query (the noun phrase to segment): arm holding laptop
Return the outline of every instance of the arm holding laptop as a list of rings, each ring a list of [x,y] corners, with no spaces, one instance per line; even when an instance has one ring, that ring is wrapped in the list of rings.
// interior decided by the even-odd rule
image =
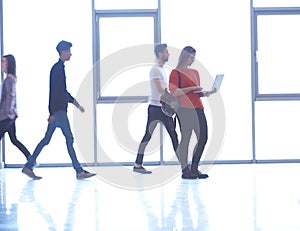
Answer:
[[[179,96],[184,95],[190,92],[194,91],[195,93],[200,92],[202,91],[202,87],[198,86],[189,86],[191,87],[180,88],[176,89],[173,93],[172,95],[175,96]]]
[[[211,95],[212,94],[216,93],[219,89],[221,85],[224,75],[225,74],[217,74],[215,78],[214,83],[211,90],[209,91],[205,91],[199,90],[201,91],[194,91],[194,93],[196,93],[201,97],[207,97]]]
[[[217,88],[212,89],[214,90],[208,91],[195,91],[193,92],[197,94],[201,97],[208,97],[212,94],[216,93],[217,92]]]

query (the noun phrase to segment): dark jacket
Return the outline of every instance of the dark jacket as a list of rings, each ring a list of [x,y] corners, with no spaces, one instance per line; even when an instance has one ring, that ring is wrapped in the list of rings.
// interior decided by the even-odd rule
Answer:
[[[65,69],[64,63],[60,60],[56,63],[55,63],[51,69],[50,74],[50,82],[49,103],[49,112],[51,115],[55,112],[60,110],[67,111],[68,103],[74,103],[74,99],[75,100],[67,90],[66,85],[66,80]]]

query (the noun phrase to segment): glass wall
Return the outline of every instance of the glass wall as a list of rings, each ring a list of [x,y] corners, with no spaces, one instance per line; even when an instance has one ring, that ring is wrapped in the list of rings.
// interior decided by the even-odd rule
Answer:
[[[297,144],[297,120],[299,113],[299,101],[300,97],[299,90],[299,72],[298,68],[299,60],[299,52],[300,48],[298,43],[300,36],[296,28],[299,23],[300,15],[299,1],[286,1],[284,5],[278,5],[279,1],[275,1],[270,5],[265,5],[259,8],[261,1],[256,1],[253,11],[253,43],[254,85],[254,104],[253,102],[254,114],[253,121],[255,121],[254,132],[255,156],[257,161],[268,162],[296,161],[299,162],[299,148]]]
[[[186,2],[178,0],[168,0],[160,1],[160,5],[155,1],[128,1],[126,7],[122,1],[95,1],[95,10],[154,9],[160,6],[161,40],[170,46],[170,59],[166,66],[167,74],[176,64],[180,49],[189,44],[197,49],[197,60],[192,67],[199,69],[203,88],[209,88],[215,75],[221,73],[225,74],[220,93],[203,100],[209,125],[209,139],[204,160],[252,160],[251,110],[250,19],[250,3],[246,1],[232,0],[228,1],[216,0],[201,2],[194,0]],[[67,84],[69,90],[87,110],[83,115],[75,110],[73,106],[69,105],[69,114],[75,138],[76,148],[83,162],[94,162],[94,101],[93,94],[94,86],[92,69],[94,49],[93,42],[93,31],[92,2],[88,1],[55,0],[47,1],[30,0],[25,2],[14,0],[4,0],[4,53],[13,53],[17,60],[19,118],[17,120],[17,136],[32,152],[46,131],[48,112],[48,103],[49,73],[51,66],[59,59],[54,47],[62,39],[71,41],[73,45],[72,51],[73,55],[70,61],[66,63]],[[143,102],[125,103],[118,105],[114,102],[96,105],[97,139],[102,151],[97,156],[97,161],[134,162],[135,152],[144,132],[146,123],[147,103]],[[112,19],[104,18],[100,19],[103,26],[99,30],[111,47],[102,47],[101,61],[122,48],[141,44],[122,44],[127,40],[130,31],[147,37],[145,43],[153,45],[153,35],[152,19],[145,17],[140,20],[142,27],[130,28],[116,34],[109,28],[120,28],[126,22],[132,23],[132,19],[116,18]],[[118,89],[126,93],[126,89],[147,82],[149,66],[138,66],[132,69],[126,69],[116,75],[119,79],[129,79],[129,81],[112,83],[103,92],[107,96],[114,96]],[[38,160],[39,163],[70,163],[62,133],[57,129],[50,143],[43,151]],[[130,112],[126,126],[129,133],[122,136],[116,135],[119,128],[110,121],[118,107],[130,107]],[[24,163],[25,159],[6,137],[6,164]],[[160,149],[156,146],[160,138],[158,128],[153,143],[149,148],[145,162],[155,162],[160,160]],[[165,161],[172,160],[174,156],[169,138],[163,133],[163,152]],[[149,95],[149,90],[144,84],[136,96]],[[130,150],[119,141],[131,136]],[[154,54],[150,48],[147,54],[141,53],[137,56],[149,56],[154,62]],[[123,60],[111,64],[111,67],[117,67]],[[34,6],[33,10],[27,6]]]

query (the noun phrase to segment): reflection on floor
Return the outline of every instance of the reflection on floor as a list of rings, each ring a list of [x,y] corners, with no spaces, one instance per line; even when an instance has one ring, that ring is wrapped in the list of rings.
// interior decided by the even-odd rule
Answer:
[[[142,175],[135,173],[128,167],[98,167],[90,170],[97,172],[99,176],[85,180],[76,180],[74,170],[70,168],[39,168],[35,169],[36,174],[43,176],[43,180],[31,180],[21,173],[21,169],[0,169],[0,230],[15,231],[80,231],[126,231],[156,231],[160,230],[169,231],[181,230],[222,231],[300,231],[300,164],[252,164],[250,165],[213,165],[208,172],[210,178],[203,180],[183,180],[180,176],[178,166],[154,166],[149,167],[154,173],[150,175]]]

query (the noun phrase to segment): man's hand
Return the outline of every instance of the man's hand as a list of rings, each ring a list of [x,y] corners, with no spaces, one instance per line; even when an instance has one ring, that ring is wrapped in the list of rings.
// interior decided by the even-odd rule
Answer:
[[[80,106],[78,106],[78,108],[82,113],[86,111],[85,110],[84,107]]]
[[[53,115],[49,115],[48,119],[48,123],[51,124],[54,122],[54,116]]]

